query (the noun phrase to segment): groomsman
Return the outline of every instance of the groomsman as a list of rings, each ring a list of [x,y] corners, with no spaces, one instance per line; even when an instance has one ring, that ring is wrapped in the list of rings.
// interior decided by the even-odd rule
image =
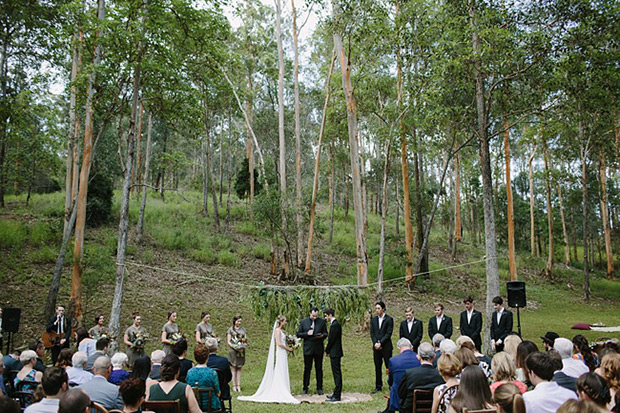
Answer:
[[[428,328],[428,333],[431,340],[435,334],[439,333],[443,335],[445,339],[449,339],[451,337],[453,328],[452,319],[444,314],[444,305],[438,302],[435,306],[435,312],[436,316],[429,319]]]
[[[329,402],[336,402],[341,400],[342,386],[341,359],[343,357],[342,342],[342,331],[341,326],[335,317],[335,312],[333,308],[328,308],[324,310],[324,315],[325,319],[330,325],[327,343],[325,350],[326,356],[330,358],[331,366],[335,384],[334,391],[332,395],[327,396]]]
[[[480,336],[483,324],[482,318],[482,314],[478,311],[474,309],[473,298],[468,295],[463,301],[466,310],[460,313],[460,329],[461,335],[470,337],[473,341],[477,350],[481,351],[481,336]]]
[[[410,341],[413,351],[416,352],[421,341],[423,334],[423,328],[422,321],[414,318],[414,312],[412,307],[408,307],[405,311],[406,319],[401,322],[399,330],[399,338],[406,338]]]
[[[327,335],[327,330],[325,320],[318,317],[319,311],[317,307],[312,307],[310,311],[309,317],[302,319],[297,332],[297,337],[304,339],[303,351],[304,357],[303,390],[302,394],[308,394],[308,390],[313,361],[315,366],[317,385],[317,395],[323,395],[323,371],[322,367],[324,348],[323,341]]]
[[[492,300],[495,310],[492,315],[491,330],[490,330],[492,342],[491,342],[497,352],[503,351],[505,338],[512,332],[513,324],[513,317],[511,312],[507,310],[502,306],[503,300],[501,296],[497,296]]]
[[[391,340],[391,336],[393,331],[393,319],[389,315],[385,314],[385,303],[379,300],[375,306],[376,315],[371,320],[370,333],[373,346],[373,355],[375,367],[375,388],[371,393],[375,393],[382,390],[382,364],[384,364],[386,369],[388,368],[393,348]]]

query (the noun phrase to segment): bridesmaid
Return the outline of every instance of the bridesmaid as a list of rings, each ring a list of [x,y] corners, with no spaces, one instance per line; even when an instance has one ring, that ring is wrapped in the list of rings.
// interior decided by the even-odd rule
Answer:
[[[197,324],[195,331],[195,337],[197,344],[205,344],[207,338],[211,337],[215,338],[216,336],[212,325],[210,321],[211,316],[209,311],[206,310],[201,313],[201,322]]]
[[[176,323],[177,317],[176,311],[169,310],[168,313],[168,320],[163,326],[162,330],[161,341],[163,345],[162,349],[167,355],[172,353],[172,348],[175,342],[170,339],[173,334],[178,334],[179,332],[178,324]]]
[[[241,380],[241,369],[245,362],[245,345],[247,338],[247,334],[245,328],[241,326],[242,320],[241,315],[235,315],[233,318],[232,325],[227,332],[227,343],[230,348],[229,351],[228,360],[231,367],[232,373],[233,391],[241,392],[240,384]],[[244,343],[243,348],[238,347],[239,343]],[[237,348],[235,348],[235,344],[237,344]]]
[[[95,321],[95,326],[92,327],[88,332],[90,335],[94,340],[98,340],[105,331],[105,329],[103,325],[104,323],[104,315],[100,314],[96,316]]]
[[[147,333],[145,328],[141,324],[141,317],[138,312],[134,312],[132,316],[133,320],[133,324],[126,329],[124,334],[123,341],[127,346],[126,353],[128,357],[128,364],[130,368],[132,368],[136,359],[144,355],[144,346]]]

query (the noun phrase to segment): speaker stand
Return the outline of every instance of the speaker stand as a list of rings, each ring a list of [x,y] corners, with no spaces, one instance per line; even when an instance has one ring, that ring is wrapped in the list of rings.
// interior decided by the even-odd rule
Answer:
[[[10,349],[12,338],[12,334],[10,331],[8,334],[6,348],[6,353],[7,355],[10,354]]]
[[[519,308],[517,305],[516,310],[517,308],[517,321],[518,331],[519,337],[522,337],[521,328],[520,317]]]

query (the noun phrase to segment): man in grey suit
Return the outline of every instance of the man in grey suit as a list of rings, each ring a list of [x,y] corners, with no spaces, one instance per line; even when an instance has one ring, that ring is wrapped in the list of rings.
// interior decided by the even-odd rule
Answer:
[[[79,386],[77,388],[82,390],[89,396],[91,400],[100,404],[108,410],[115,409],[123,410],[123,402],[119,392],[118,386],[108,382],[112,369],[111,362],[109,358],[101,356],[94,362],[93,369],[94,376],[90,381]]]
[[[107,357],[106,355],[107,349],[109,342],[108,338],[102,337],[97,340],[96,345],[96,351],[92,355],[88,357],[86,366],[85,371],[93,373],[93,366],[95,362],[98,358],[103,356]]]

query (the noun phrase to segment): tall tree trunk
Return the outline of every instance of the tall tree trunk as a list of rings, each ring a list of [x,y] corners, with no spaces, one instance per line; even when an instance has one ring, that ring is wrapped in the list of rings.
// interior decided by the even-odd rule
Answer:
[[[397,73],[397,112],[399,115],[399,131],[401,155],[401,168],[403,195],[403,219],[405,226],[405,245],[407,257],[406,260],[406,268],[405,279],[408,285],[415,285],[416,279],[413,270],[413,242],[414,237],[411,219],[411,210],[410,191],[408,169],[408,153],[406,131],[404,121],[402,114],[403,98],[403,84],[402,57],[400,53],[400,44],[397,43],[396,51]],[[399,23],[399,0],[395,0],[395,20]],[[400,43],[400,35],[397,40]]]
[[[533,258],[539,254],[537,254],[536,241],[535,212],[534,186],[533,173],[533,160],[535,156],[537,145],[535,145],[528,159],[529,174],[528,175],[529,179],[530,211],[530,239],[531,257]]]
[[[249,199],[248,197],[250,218],[253,219],[253,208],[252,208],[255,190],[254,175],[255,171],[254,160],[254,155],[253,140],[254,134],[252,129],[253,117],[253,65],[252,60],[254,57],[252,51],[252,46],[249,33],[250,20],[251,0],[246,0],[246,49],[249,60],[248,69],[248,79],[246,101],[246,110],[245,114],[246,120],[247,142],[246,147],[246,156],[248,160],[250,190]]]
[[[136,184],[135,186],[133,182],[137,182],[137,186],[139,189],[142,182],[142,178],[141,174],[142,170],[142,134],[143,112],[143,105],[141,100],[139,103],[139,105],[137,133],[137,153],[135,170],[132,171],[132,175],[130,195],[134,195]],[[136,176],[136,180],[134,181],[134,172]]]
[[[205,97],[204,118],[205,136],[204,145],[206,149],[207,172],[211,186],[211,190],[214,212],[216,230],[219,231],[220,223],[218,209],[217,194],[215,182],[213,174],[213,166],[211,144],[210,139],[211,131],[211,127],[209,114],[209,110]]]
[[[601,151],[600,158],[599,169],[601,192],[601,197],[600,201],[601,205],[601,215],[603,223],[606,252],[607,270],[607,278],[611,280],[614,278],[614,264],[611,237],[611,229],[609,219],[607,194],[606,181],[606,170],[605,155]]]
[[[113,336],[119,337],[121,332],[121,314],[124,291],[125,273],[126,269],[125,264],[127,243],[129,226],[129,213],[130,193],[134,162],[139,105],[139,100],[141,84],[141,62],[143,49],[141,41],[138,41],[137,48],[138,53],[133,75],[133,92],[131,110],[131,116],[127,140],[127,153],[125,163],[124,179],[121,194],[121,198],[116,263],[116,277],[114,295],[110,314],[109,329]],[[113,341],[111,347],[115,351],[118,347],[118,341]],[[140,23],[144,23],[144,17]]]
[[[8,117],[9,115],[5,109],[0,112],[0,207],[5,208],[5,202],[6,169],[5,167],[7,143],[7,129]],[[8,60],[7,56],[9,43],[12,41],[10,34],[7,34],[3,40],[2,51],[0,54],[0,86],[1,100],[4,102],[6,98],[7,92]]]
[[[508,255],[510,280],[513,281],[517,280],[516,255],[515,251],[514,228],[514,221],[513,198],[511,183],[510,160],[510,142],[509,144],[510,127],[508,118],[504,115],[503,121],[504,133],[505,174],[506,180],[507,206],[507,215],[508,237]]]
[[[588,199],[587,176],[588,169],[587,165],[587,161],[590,149],[589,148],[589,139],[586,141],[583,128],[583,121],[579,119],[578,128],[578,132],[581,144],[582,178],[581,176],[582,192],[582,227],[583,239],[584,261],[584,296],[586,301],[589,301],[590,297],[589,272],[588,235]]]
[[[201,146],[201,152],[202,174],[202,198],[203,202],[202,213],[205,217],[209,215],[208,212],[208,195],[209,177],[208,170],[207,149],[206,138],[202,139]],[[208,134],[206,126],[205,127],[205,133]],[[205,109],[205,118],[207,115]]]
[[[335,61],[335,54],[333,51],[332,53],[329,72],[326,80],[325,89],[326,94],[323,111],[319,135],[314,174],[312,198],[310,210],[310,219],[308,233],[308,239],[307,254],[305,266],[305,273],[309,275],[311,270],[311,254],[314,230],[314,224],[318,187],[319,175],[320,157],[327,115],[327,110],[330,97],[330,83]],[[330,176],[330,208],[333,207],[333,164],[332,166],[332,173]],[[331,230],[330,232],[330,240],[331,238]]]
[[[571,207],[571,226],[572,230],[571,232],[571,236],[573,243],[573,251],[574,261],[577,262],[579,261],[577,249],[577,233],[575,221],[575,217],[576,213],[575,212],[574,207]]]
[[[399,223],[400,219],[399,215],[400,213],[399,188],[398,179],[396,179],[395,182],[396,201],[395,216],[395,233],[398,238],[399,235]]]
[[[149,172],[151,152],[152,124],[152,112],[149,111],[148,123],[147,130],[147,136],[146,151],[144,173],[143,177],[144,183],[142,187],[142,195],[139,213],[139,217],[137,227],[137,231],[138,243],[141,243],[143,238],[143,226],[145,209],[146,205],[147,195],[147,186],[149,178]]]
[[[416,203],[416,224],[417,246],[418,260],[419,264],[415,270],[416,274],[413,275],[412,282],[408,286],[415,285],[417,274],[428,274],[428,256],[422,248],[424,239],[424,225],[422,209],[423,209],[422,190],[422,184],[420,162],[419,147],[417,133],[414,127],[413,129],[413,136],[415,144],[414,155],[414,180]],[[405,192],[405,188],[403,186],[403,192]]]
[[[558,194],[558,198],[560,207],[560,214],[563,232],[564,244],[565,260],[565,264],[568,266],[570,263],[570,250],[568,234],[566,224],[564,212],[563,200],[560,185],[556,180],[556,186]]]
[[[470,23],[472,31],[473,61],[477,118],[477,133],[479,141],[479,150],[483,189],[483,204],[485,235],[486,269],[487,286],[486,291],[486,319],[490,321],[494,309],[492,299],[499,294],[499,279],[497,257],[495,220],[493,202],[493,187],[491,171],[488,131],[488,119],[485,95],[484,76],[481,69],[481,58],[482,48],[477,26],[475,4],[470,5]],[[490,349],[490,323],[486,322],[484,338],[485,349]]]
[[[69,308],[73,310],[73,316],[81,325],[82,317],[82,265],[87,196],[89,175],[92,162],[93,136],[93,125],[94,119],[93,104],[96,70],[101,58],[101,46],[98,40],[101,35],[101,28],[97,28],[94,39],[96,44],[93,61],[93,70],[89,77],[85,108],[85,123],[83,151],[77,202],[77,211],[75,227],[75,233],[73,257],[73,269],[70,301]],[[105,0],[98,0],[98,7],[97,18],[102,25],[105,18]]]
[[[456,244],[462,240],[461,206],[461,200],[460,177],[460,169],[459,154],[455,154],[454,159],[454,172],[455,194],[455,219],[454,238]],[[456,246],[455,249],[456,252]]]
[[[222,125],[220,134],[219,145],[219,186],[218,184],[219,190],[219,203],[220,207],[223,207],[223,148],[224,126],[224,116],[222,113],[221,124]],[[228,126],[230,129],[230,122]]]
[[[294,96],[295,101],[294,105],[295,115],[295,131],[296,153],[296,212],[297,234],[297,268],[303,268],[303,255],[304,251],[303,240],[302,194],[301,165],[301,139],[300,110],[299,83],[298,79],[299,67],[298,36],[296,17],[295,0],[291,0],[292,10],[292,23],[294,51]]]
[[[545,273],[547,277],[551,278],[553,274],[554,254],[554,241],[553,218],[553,209],[551,201],[551,193],[549,163],[548,149],[545,136],[544,137],[544,130],[541,134],[542,144],[543,144],[545,172],[546,197],[547,207],[547,212],[549,243],[549,247],[547,264],[545,269]]]
[[[334,40],[334,46],[338,55],[342,73],[342,78],[343,90],[347,107],[347,116],[352,183],[352,192],[354,205],[357,258],[357,279],[358,285],[363,286],[367,285],[368,281],[368,258],[366,240],[364,232],[364,206],[362,200],[362,187],[359,156],[356,104],[350,77],[350,62],[344,50],[340,33],[334,32],[333,36]],[[335,1],[333,4],[334,18],[338,20],[338,6]]]
[[[381,216],[380,244],[379,251],[379,258],[377,280],[378,284],[377,289],[377,296],[381,299],[383,296],[383,272],[385,249],[386,217],[387,215],[387,192],[390,163],[390,159],[391,141],[389,136],[386,145],[384,167],[383,185],[382,189]]]
[[[230,209],[231,191],[232,173],[233,175],[232,167],[234,164],[233,158],[232,141],[233,132],[232,125],[232,109],[229,105],[228,118],[228,126],[229,130],[228,137],[228,164],[227,168],[228,172],[227,200],[226,211],[226,222],[228,226],[230,219]]]
[[[336,193],[335,192],[336,179],[335,178],[335,152],[333,138],[330,141],[330,164],[329,187],[329,201],[330,217],[329,232],[328,243],[331,244],[333,237],[334,222],[335,198]]]

